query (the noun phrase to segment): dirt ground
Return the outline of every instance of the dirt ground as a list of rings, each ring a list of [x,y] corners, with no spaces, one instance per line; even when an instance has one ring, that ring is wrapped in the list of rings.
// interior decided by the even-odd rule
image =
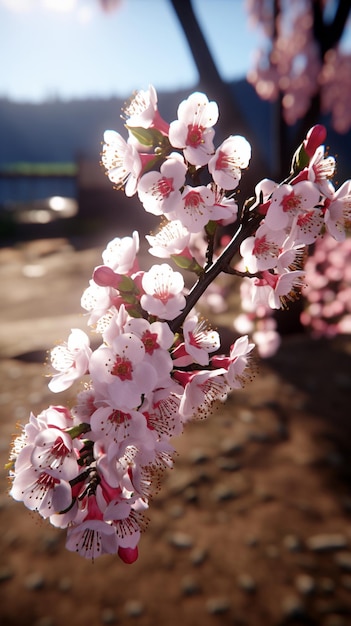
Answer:
[[[99,626],[105,624],[148,626],[210,626],[214,625],[257,626],[299,625],[344,626],[351,624],[351,495],[350,490],[351,410],[351,337],[340,337],[331,341],[314,341],[305,336],[288,336],[275,358],[258,363],[259,373],[246,388],[232,395],[226,404],[205,421],[193,422],[174,443],[178,453],[174,469],[165,476],[161,490],[150,504],[149,526],[141,538],[139,560],[130,567],[111,555],[100,558],[94,564],[64,550],[65,535],[8,497],[8,481],[5,470],[1,474],[0,519],[0,626]],[[66,240],[38,241],[0,250],[0,273],[2,288],[0,339],[1,360],[0,423],[0,460],[3,468],[17,422],[25,422],[30,409],[37,413],[53,402],[44,373],[45,351],[67,337],[71,326],[85,328],[79,302],[94,265],[99,264],[103,247],[74,249]],[[69,394],[60,394],[60,403],[69,402]]]

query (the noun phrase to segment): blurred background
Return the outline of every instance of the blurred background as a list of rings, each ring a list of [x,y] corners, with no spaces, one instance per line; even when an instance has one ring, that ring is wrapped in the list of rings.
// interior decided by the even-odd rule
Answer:
[[[37,414],[54,401],[47,389],[46,350],[66,339],[71,327],[86,328],[86,319],[81,315],[80,298],[108,240],[131,233],[136,228],[143,234],[155,226],[154,217],[141,211],[137,200],[114,191],[99,163],[104,129],[123,131],[121,108],[135,90],[156,86],[160,113],[169,122],[176,118],[178,104],[194,90],[200,90],[219,103],[220,117],[215,136],[216,145],[229,134],[243,134],[253,146],[252,162],[241,183],[241,198],[247,197],[263,176],[281,180],[288,173],[293,152],[315,122],[327,125],[330,154],[337,156],[337,181],[341,184],[351,173],[351,44],[350,1],[343,0],[0,0],[0,273],[2,289],[0,337],[0,453],[4,465],[17,422],[26,422],[30,410]],[[324,246],[312,262],[310,286],[301,323],[301,306],[274,324],[281,346],[258,363],[259,375],[207,421],[190,425],[187,433],[175,445],[180,455],[150,509],[150,526],[141,540],[139,561],[129,568],[110,556],[92,564],[64,550],[64,536],[8,498],[6,472],[1,474],[0,523],[0,623],[4,626],[60,626],[66,623],[168,625],[216,624],[257,625],[302,624],[345,626],[351,623],[350,427],[351,375],[351,301],[350,240],[344,246]],[[237,299],[226,285],[230,307],[218,314],[207,311],[226,336],[234,334],[233,321],[239,314]],[[56,398],[59,404],[74,403],[68,392]],[[330,313],[334,300],[340,305]]]

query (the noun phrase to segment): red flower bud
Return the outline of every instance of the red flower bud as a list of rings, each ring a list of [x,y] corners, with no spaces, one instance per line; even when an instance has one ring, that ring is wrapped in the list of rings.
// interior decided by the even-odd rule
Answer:
[[[132,548],[125,548],[120,546],[118,550],[118,555],[121,559],[123,561],[127,564],[131,564],[137,560],[138,556],[138,547]]]
[[[309,130],[303,143],[305,151],[309,157],[312,157],[319,146],[323,144],[326,138],[327,134],[326,128],[323,125],[317,124]]]
[[[122,277],[114,272],[110,267],[103,265],[96,267],[93,273],[93,279],[96,284],[100,286],[111,287],[118,289],[121,281]]]

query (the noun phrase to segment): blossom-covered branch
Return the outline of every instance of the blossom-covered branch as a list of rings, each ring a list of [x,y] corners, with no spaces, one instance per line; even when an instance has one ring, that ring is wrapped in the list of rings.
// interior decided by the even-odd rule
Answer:
[[[139,234],[135,230],[131,236],[110,240],[80,300],[92,335],[101,339],[97,349],[91,349],[89,334],[73,328],[67,342],[51,350],[52,376],[48,386],[53,393],[63,392],[79,380],[82,384],[72,409],[55,403],[31,418],[13,442],[8,467],[12,483],[9,495],[67,532],[66,548],[93,559],[105,553],[116,554],[127,564],[136,561],[140,534],[147,524],[145,513],[154,492],[158,489],[162,472],[173,465],[172,437],[181,433],[188,420],[209,415],[216,402],[224,401],[230,392],[241,388],[250,376],[250,359],[254,346],[246,335],[234,337],[228,354],[221,354],[221,336],[195,309],[201,297],[210,291],[216,278],[222,273],[241,275],[253,307],[279,308],[297,297],[304,283],[304,260],[308,245],[327,230],[338,240],[342,240],[350,223],[351,189],[349,180],[336,191],[331,181],[336,162],[324,153],[325,128],[314,126],[292,158],[291,170],[281,183],[265,179],[257,184],[252,196],[238,206],[235,192],[251,158],[251,147],[244,137],[232,135],[215,148],[214,139],[219,107],[202,93],[193,93],[179,105],[177,119],[168,124],[159,114],[155,88],[135,94],[124,111],[127,140],[114,130],[106,130],[101,160],[111,182],[129,196],[137,195],[145,210],[161,218],[160,231],[146,237],[150,254],[160,260],[147,271],[138,266]],[[221,227],[232,228],[232,238],[221,252]],[[182,272],[194,277],[194,283],[188,292]]]

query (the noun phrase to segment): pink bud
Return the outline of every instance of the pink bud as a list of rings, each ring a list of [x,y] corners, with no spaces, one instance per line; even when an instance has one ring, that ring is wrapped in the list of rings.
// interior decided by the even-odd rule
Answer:
[[[120,546],[118,550],[118,555],[121,559],[123,561],[127,564],[131,564],[137,560],[138,556],[138,547],[132,548],[125,548]]]
[[[103,265],[96,267],[93,273],[93,279],[96,284],[100,286],[107,287],[113,287],[118,289],[121,281],[122,277],[115,273],[110,267]]]
[[[319,146],[323,144],[326,138],[327,134],[326,128],[322,125],[318,124],[311,128],[308,132],[304,141],[304,147],[306,152],[309,157],[312,157]]]

